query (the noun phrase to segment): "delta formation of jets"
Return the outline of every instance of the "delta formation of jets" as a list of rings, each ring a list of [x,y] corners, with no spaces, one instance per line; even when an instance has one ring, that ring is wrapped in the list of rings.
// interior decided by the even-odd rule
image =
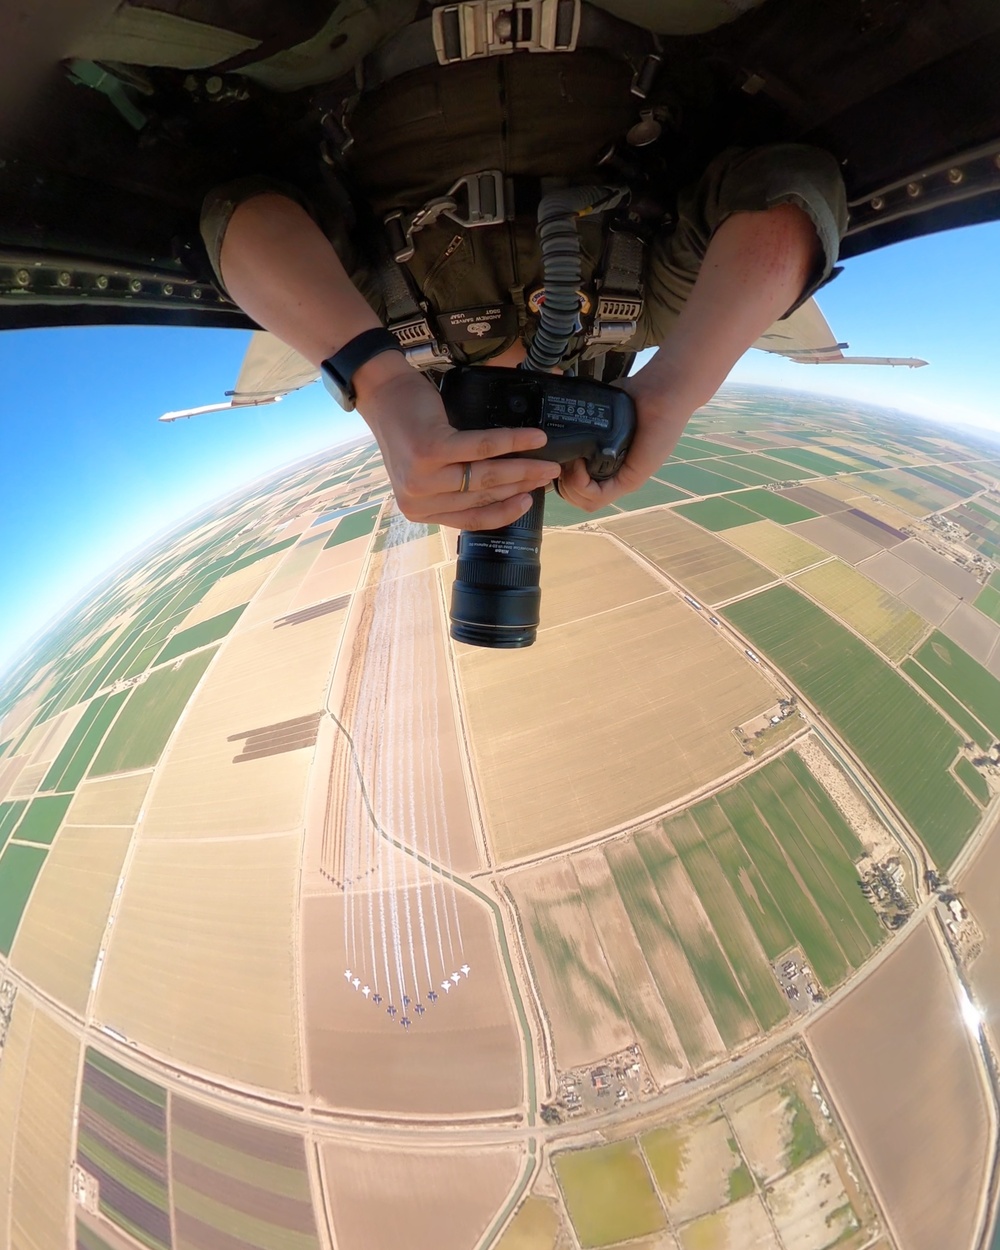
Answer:
[[[382,995],[367,984],[363,984],[361,979],[353,974],[352,970],[346,969],[344,975],[345,979],[356,991],[360,991],[366,1001],[370,997],[373,1004],[380,1005],[383,1000]],[[470,965],[466,963],[441,982],[441,988],[446,994],[461,981],[462,977],[468,978],[471,971]],[[425,1015],[426,1007],[420,1002],[413,1004],[414,1013],[419,1016]],[[432,1004],[438,1001],[439,993],[432,988],[427,992],[427,999]],[[403,1028],[408,1030],[413,1022],[405,1013],[399,1020]],[[399,1014],[395,1005],[390,1003],[386,1009],[388,1016],[393,1019]],[[404,994],[401,999],[404,1011],[411,1006],[412,1001],[410,997]]]

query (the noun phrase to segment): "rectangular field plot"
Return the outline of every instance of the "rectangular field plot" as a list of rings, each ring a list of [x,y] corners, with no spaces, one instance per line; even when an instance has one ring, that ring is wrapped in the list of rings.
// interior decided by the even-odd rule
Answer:
[[[990,797],[989,787],[983,775],[974,765],[968,757],[962,757],[957,762],[955,771],[959,778],[980,804],[985,806],[988,802]]]
[[[959,736],[918,694],[868,647],[794,590],[781,586],[729,607],[724,615],[795,683],[846,739],[924,841],[938,865],[948,867],[979,820],[978,809],[947,770],[958,754]]]
[[[742,492],[733,497],[734,501],[763,517],[783,525],[814,517],[816,512],[777,492],[760,489]]]
[[[770,455],[774,458],[791,464],[809,471],[812,476],[831,476],[843,473],[849,473],[861,467],[857,462],[848,462],[830,455],[824,455],[806,448],[798,449],[785,447],[771,450]]]
[[[150,1250],[169,1250],[171,1243],[167,1157],[166,1091],[94,1050],[88,1048],[84,1070],[77,1144],[77,1164],[100,1183],[100,1214]]]
[[[519,653],[514,673],[508,652],[463,648],[459,664],[479,787],[491,838],[499,861],[511,860],[574,841],[640,817],[741,764],[744,757],[730,730],[773,702],[774,692],[755,669],[676,596],[666,593],[539,633],[536,645]],[[612,787],[603,768],[593,766],[606,749],[609,725],[626,758]],[[599,671],[611,655],[626,657],[610,683],[579,683],[579,673]]]
[[[176,724],[203,675],[216,654],[216,647],[191,656],[178,665],[156,671],[144,682],[133,689],[118,720],[105,740],[90,770],[92,777],[147,768],[157,763]]]
[[[248,605],[244,603],[222,613],[179,631],[170,638],[154,660],[155,665],[163,664],[189,652],[222,639],[231,631]]]
[[[104,737],[127,697],[127,691],[112,695],[100,695],[90,703],[64,747],[53,763],[41,786],[42,790],[73,791],[82,779],[90,765]]]
[[[884,545],[857,533],[849,527],[841,523],[840,518],[845,514],[839,513],[834,516],[819,516],[814,519],[796,523],[793,528],[795,533],[811,542],[815,543],[852,564],[857,563],[878,553]]]
[[[191,609],[183,619],[184,629],[189,628],[248,603],[263,585],[280,560],[280,553],[276,553],[267,559],[258,561],[240,571],[221,578],[208,590],[196,606]]]
[[[810,472],[764,454],[753,453],[734,457],[731,464],[751,470],[761,481],[768,483],[792,483],[814,475]]]
[[[70,825],[63,830],[42,871],[15,942],[11,960],[15,967],[49,994],[82,1016],[85,1011],[95,964],[131,834],[129,829],[74,828]]]
[[[666,1227],[666,1219],[637,1146],[633,1141],[558,1153],[554,1158],[553,1166],[580,1244],[583,1248],[602,1247],[655,1232]]]
[[[14,836],[20,841],[47,845],[52,843],[72,800],[72,795],[46,796],[32,800],[14,832]]]
[[[975,660],[984,666],[988,665],[1000,636],[1000,625],[986,617],[967,602],[960,602],[940,626],[942,632]]]
[[[974,607],[994,621],[1000,623],[1000,592],[990,584],[980,591],[975,600]]]
[[[617,506],[626,511],[632,511],[688,499],[690,495],[686,492],[659,482],[654,477],[635,491],[621,497],[617,501]],[[548,517],[549,498],[546,502],[546,520]]]
[[[935,632],[916,654],[915,659],[996,736],[1000,736],[1000,681],[973,659],[956,644],[941,633]]]
[[[763,519],[751,524],[728,531],[726,535],[727,540],[762,564],[780,574],[788,574],[829,558],[828,553],[772,521]]]
[[[909,658],[902,663],[901,668],[955,724],[984,750],[989,748],[995,739],[994,735],[985,727],[951,694],[913,659]]]
[[[711,531],[718,531],[751,524],[756,520],[756,514],[738,503],[735,498],[721,497],[694,502],[677,508],[677,512],[692,521]]]
[[[899,660],[908,654],[923,636],[927,627],[924,621],[896,598],[841,561],[835,560],[795,577],[795,583],[828,610],[859,632],[891,660]]]
[[[667,510],[646,515],[605,522],[604,528],[632,546],[670,576],[678,580],[699,599],[709,604],[715,604],[764,585],[774,579],[769,572],[733,549],[729,544]]]
[[[67,816],[67,822],[74,825],[133,826],[137,821],[153,775],[152,770],[109,779],[84,783],[76,792]]]
[[[8,844],[0,856],[0,950],[5,955],[9,955],[12,944],[30,895],[47,853],[44,848]]]
[[[170,1145],[174,1219],[178,1242],[189,1250],[210,1250],[234,1237],[261,1250],[312,1250],[318,1245],[303,1138],[248,1123],[174,1096],[170,1105]]]
[[[909,539],[893,548],[894,554],[937,582],[952,594],[970,601],[974,600],[980,589],[979,581],[970,573],[952,561],[927,547],[917,540]]]
[[[742,484],[711,470],[703,468],[696,464],[669,464],[657,471],[657,480],[679,488],[693,495],[706,496],[727,492]]]

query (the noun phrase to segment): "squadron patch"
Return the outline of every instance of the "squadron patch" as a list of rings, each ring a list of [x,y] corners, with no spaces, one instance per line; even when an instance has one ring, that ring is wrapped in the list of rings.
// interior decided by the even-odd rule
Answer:
[[[529,294],[527,301],[528,310],[538,316],[545,301],[545,288],[538,288]],[[593,306],[593,300],[589,293],[579,288],[577,292],[580,299],[580,314],[583,318],[589,315]]]

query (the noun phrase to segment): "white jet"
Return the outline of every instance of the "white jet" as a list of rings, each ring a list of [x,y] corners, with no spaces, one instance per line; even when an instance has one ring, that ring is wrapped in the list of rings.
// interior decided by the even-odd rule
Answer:
[[[458,972],[453,972],[451,975],[451,980],[456,984],[458,984],[460,980],[460,976]]]
[[[350,969],[346,970],[344,975],[346,980],[350,982],[352,978],[352,973]]]
[[[357,990],[360,986],[360,979],[356,977],[352,981],[352,986]]]
[[[467,964],[463,964],[459,970],[468,978],[470,971],[470,966]]]
[[[369,986],[365,985],[362,989],[363,996],[367,999],[371,991]]]
[[[441,983],[441,987],[446,993],[449,992],[452,986],[450,981],[445,980]]]

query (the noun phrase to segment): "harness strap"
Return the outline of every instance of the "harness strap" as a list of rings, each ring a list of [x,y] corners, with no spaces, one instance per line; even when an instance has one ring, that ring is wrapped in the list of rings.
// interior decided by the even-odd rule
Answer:
[[[645,245],[641,236],[612,222],[607,233],[602,264],[601,284],[591,330],[586,337],[586,356],[595,356],[611,349],[617,349],[634,337],[643,311],[643,280]]]
[[[441,345],[413,291],[407,274],[392,257],[385,255],[375,269],[385,305],[387,329],[395,335],[409,363],[419,370],[448,367],[453,363],[449,351]]]

